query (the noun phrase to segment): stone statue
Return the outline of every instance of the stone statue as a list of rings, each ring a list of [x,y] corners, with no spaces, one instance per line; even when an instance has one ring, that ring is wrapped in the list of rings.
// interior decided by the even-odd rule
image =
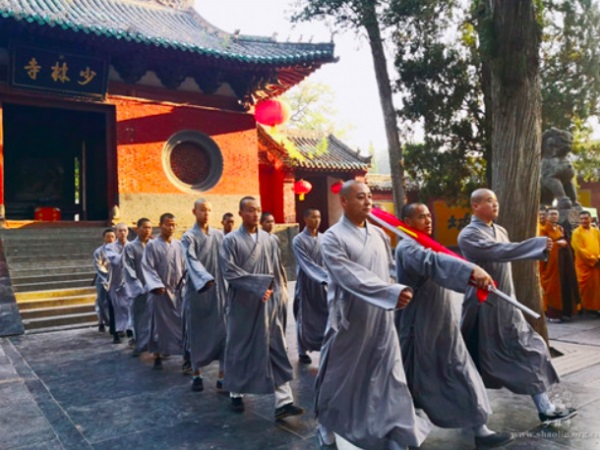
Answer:
[[[576,173],[572,164],[567,157],[572,148],[573,136],[568,131],[552,128],[543,133],[542,140],[541,192],[541,204],[551,205],[556,198],[558,202],[557,206],[559,210],[567,210],[571,208],[580,206],[577,200],[577,194],[575,184],[575,177]]]

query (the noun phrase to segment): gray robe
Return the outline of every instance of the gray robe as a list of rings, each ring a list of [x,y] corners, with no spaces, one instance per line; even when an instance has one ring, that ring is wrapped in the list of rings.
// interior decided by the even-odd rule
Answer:
[[[366,224],[366,235],[343,215],[341,220],[323,235],[322,254],[329,277],[328,300],[330,310],[326,333],[321,350],[320,364],[316,382],[315,412],[321,424],[358,446],[367,449],[387,448],[391,441],[404,446],[419,446],[430,432],[431,424],[416,415],[404,372],[398,337],[394,324],[394,313],[400,293],[407,287],[399,284],[390,284],[390,268],[393,264],[388,238],[381,229]]]
[[[492,294],[488,298],[483,304],[478,302],[475,288],[469,287],[463,304],[462,333],[470,353],[480,372],[486,387],[496,389],[505,387],[515,393],[531,395],[545,392],[549,386],[559,381],[558,375],[551,363],[548,349],[542,337],[531,328],[520,311]],[[540,260],[546,258],[546,237],[532,238],[519,243],[511,243],[505,229],[495,224],[489,226],[473,216],[471,223],[460,232],[458,242],[464,256],[487,271],[498,284],[498,288],[507,294],[515,296],[510,261],[533,259]]]
[[[224,281],[219,264],[219,252],[224,237],[222,231],[209,227],[206,235],[196,223],[192,228],[184,234],[181,241],[186,265],[186,285],[183,297],[183,307],[186,349],[190,352],[193,369],[198,370],[216,360],[223,362],[226,337],[226,324],[225,315],[226,293]],[[214,286],[204,292],[199,293],[210,280],[214,282]]]
[[[146,292],[144,276],[142,268],[142,260],[145,247],[143,243],[137,238],[125,247],[123,259],[125,286],[128,296],[134,302],[131,306],[131,316],[135,341],[135,352],[140,353],[149,349],[148,348],[150,337],[151,311],[149,307],[148,296]]]
[[[230,392],[261,394],[269,394],[274,392],[274,388],[293,379],[293,370],[287,355],[284,333],[280,317],[280,304],[276,299],[280,298],[282,288],[277,271],[279,270],[278,249],[274,239],[262,230],[258,230],[258,241],[243,226],[226,235],[221,250],[221,261],[224,279],[228,282],[227,303],[227,337],[225,355],[225,376],[224,385]],[[273,287],[273,294],[266,303],[262,301],[262,297],[269,287]]]
[[[95,310],[98,316],[99,323],[108,326],[110,321],[108,307],[108,298],[107,294],[108,288],[108,277],[110,264],[106,256],[105,248],[107,244],[104,244],[95,250],[93,254],[93,262],[96,273],[94,281],[97,294],[95,306]]]
[[[446,428],[476,427],[486,424],[491,410],[485,387],[463,341],[448,289],[462,293],[466,290],[474,264],[428,249],[409,239],[402,239],[396,248],[397,281],[414,289],[413,299],[401,313],[398,330],[407,380],[416,407],[423,409],[435,425]]]
[[[297,278],[295,288],[295,302],[297,302],[297,336],[300,349],[304,351],[319,351],[322,343],[328,318],[327,291],[328,276],[323,265],[323,260],[320,247],[322,239],[322,233],[313,238],[306,227],[303,232],[297,235],[293,240],[293,249],[297,265]]]
[[[288,306],[288,292],[287,288],[288,284],[287,276],[281,256],[280,241],[277,235],[273,234],[268,234],[274,241],[277,248],[277,252],[278,264],[276,272],[276,276],[279,278],[278,283],[282,288],[274,299],[279,305],[279,314],[285,336],[287,324]]]
[[[150,352],[168,355],[183,355],[181,318],[182,310],[181,289],[183,282],[184,262],[180,240],[173,239],[168,244],[160,235],[157,238],[150,240],[146,246],[142,260],[142,268],[152,316],[151,327],[151,337],[149,345]],[[162,295],[150,292],[158,288],[166,288],[166,293]]]
[[[115,331],[119,332],[123,332],[128,328],[130,304],[130,298],[126,292],[123,265],[122,260],[124,249],[128,244],[127,242],[123,245],[117,241],[106,246],[106,256],[110,263],[109,276],[109,288],[108,295],[113,307],[115,324]]]

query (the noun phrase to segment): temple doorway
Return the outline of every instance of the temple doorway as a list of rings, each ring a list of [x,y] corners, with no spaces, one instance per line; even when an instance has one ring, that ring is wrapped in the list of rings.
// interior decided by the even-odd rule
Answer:
[[[6,218],[12,220],[31,220],[35,218],[35,209],[41,207],[60,208],[61,220],[104,220],[108,219],[107,170],[107,118],[106,113],[6,103],[2,103],[2,114],[4,137],[4,183]]]

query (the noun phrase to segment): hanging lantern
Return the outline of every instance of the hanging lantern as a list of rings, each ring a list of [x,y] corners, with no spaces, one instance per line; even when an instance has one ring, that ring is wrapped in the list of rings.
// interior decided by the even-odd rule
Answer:
[[[339,180],[330,186],[330,191],[335,195],[339,194],[340,191],[343,185],[343,181],[341,180]]]
[[[288,105],[284,102],[280,100],[265,100],[257,103],[255,110],[255,119],[260,124],[272,127],[285,123],[290,118],[290,113]]]
[[[309,182],[305,180],[302,179],[294,183],[294,193],[299,196],[299,200],[303,202],[305,194],[308,194],[312,189],[312,184]]]

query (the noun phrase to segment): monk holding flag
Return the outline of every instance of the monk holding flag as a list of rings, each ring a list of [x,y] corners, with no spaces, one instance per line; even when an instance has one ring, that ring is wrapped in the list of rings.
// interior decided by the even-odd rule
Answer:
[[[513,439],[511,433],[495,433],[486,426],[491,410],[484,384],[464,344],[453,308],[450,290],[465,292],[470,281],[483,288],[494,284],[491,276],[477,265],[452,256],[425,248],[412,239],[402,239],[396,248],[397,282],[413,287],[414,292],[413,299],[400,315],[398,330],[407,382],[416,406],[423,409],[433,423],[441,428],[469,428],[474,432],[476,448],[490,448],[506,444]],[[432,234],[432,217],[427,205],[414,203],[404,206],[401,217],[408,226],[428,235]]]

